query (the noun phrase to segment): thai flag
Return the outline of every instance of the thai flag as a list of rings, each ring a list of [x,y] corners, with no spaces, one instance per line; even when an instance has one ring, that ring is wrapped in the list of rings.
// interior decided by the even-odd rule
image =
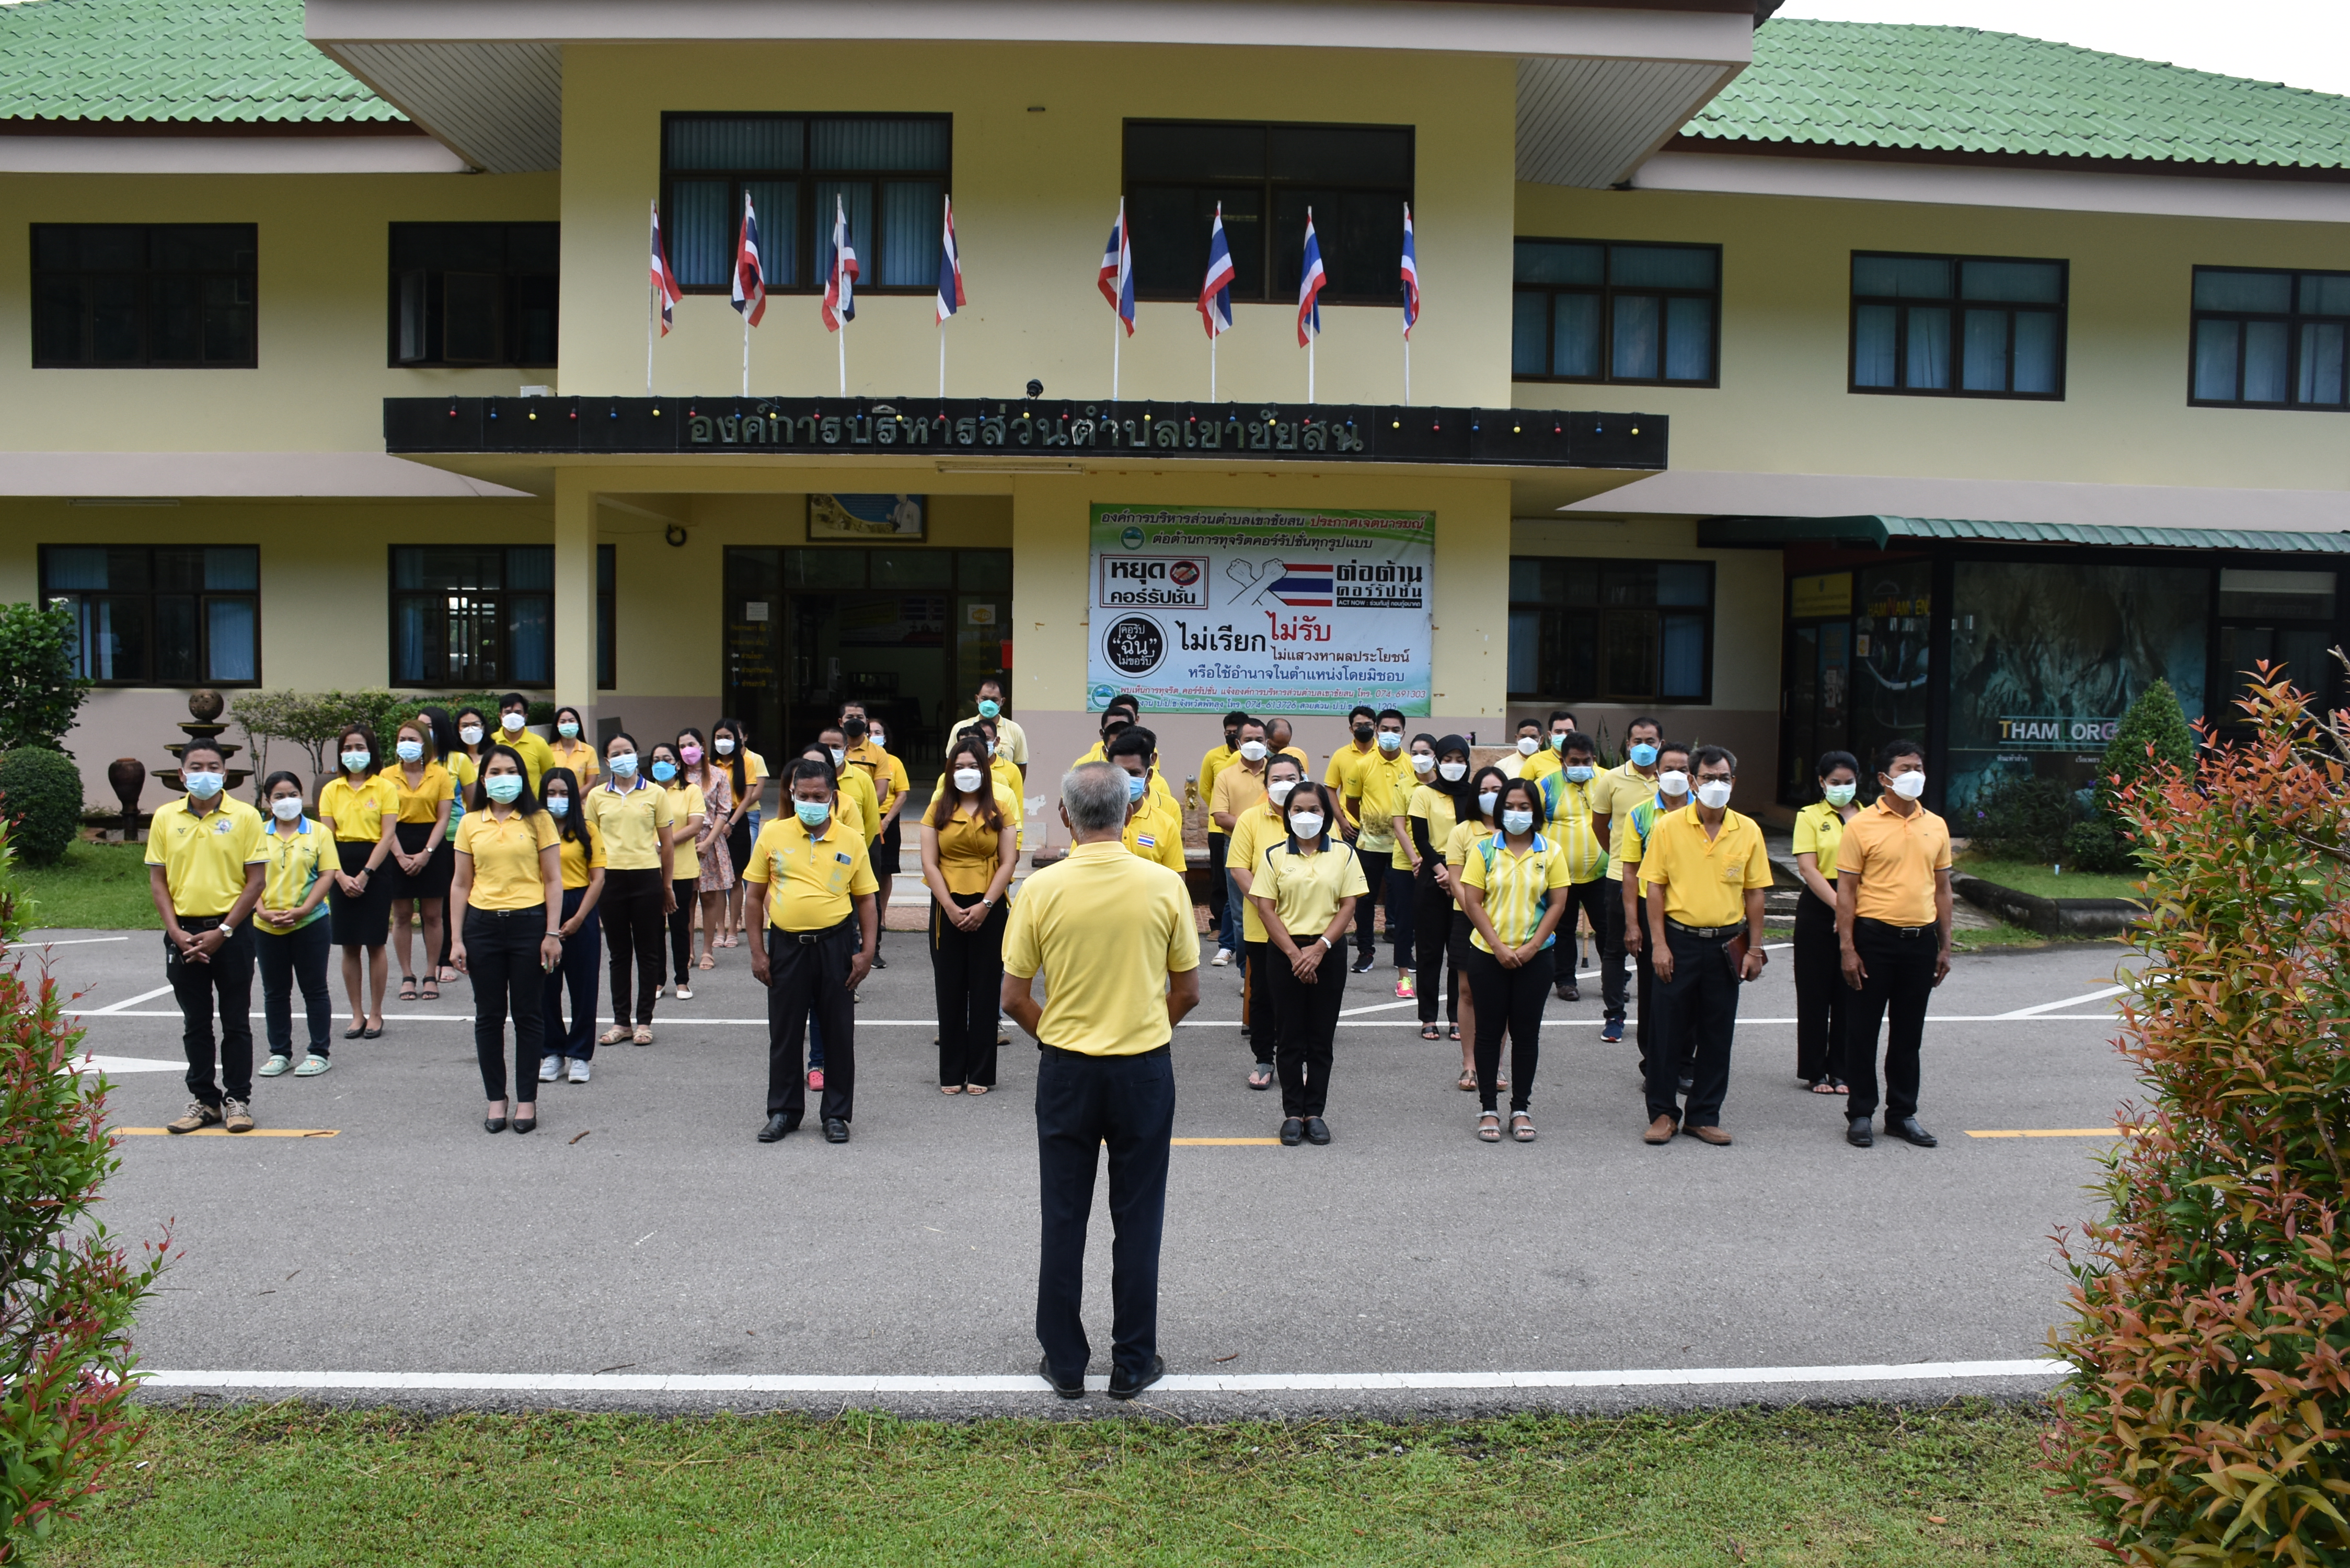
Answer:
[[[1230,254],[1221,215],[1221,202],[1217,203],[1211,229],[1209,264],[1197,307],[1202,318],[1205,331],[1211,340],[1233,327],[1230,289],[1236,272]]]
[[[1329,563],[1282,563],[1282,576],[1274,582],[1270,592],[1284,604],[1294,607],[1332,607],[1335,599],[1335,567]]]
[[[942,249],[936,300],[936,321],[941,325],[967,302],[960,265],[958,245],[952,219],[951,197],[946,197],[943,214]]]
[[[1130,239],[1121,198],[1117,220],[1107,242],[1097,285],[1124,323],[1127,336],[1132,336],[1135,329],[1135,298]]]
[[[825,268],[826,284],[820,312],[827,329],[835,331],[855,317],[854,285],[861,275],[845,213],[843,199],[836,195],[836,222],[827,244]]]
[[[751,197],[746,191],[743,221],[733,272],[731,303],[737,311],[743,314],[749,326],[760,324],[766,295],[756,219]]]
[[[1298,344],[1302,347],[1309,346],[1321,329],[1317,297],[1327,281],[1313,221],[1311,207],[1306,213],[1301,280],[1298,302]]]
[[[1402,252],[1400,262],[1400,275],[1405,292],[1403,336],[1408,339],[1417,320],[1420,307],[1420,293],[1416,264],[1413,222],[1409,202],[1404,207]]]
[[[651,209],[650,275],[651,286],[659,300],[661,335],[669,335],[673,322],[673,307],[681,296],[681,292],[667,260],[659,223],[658,204],[655,201]]]

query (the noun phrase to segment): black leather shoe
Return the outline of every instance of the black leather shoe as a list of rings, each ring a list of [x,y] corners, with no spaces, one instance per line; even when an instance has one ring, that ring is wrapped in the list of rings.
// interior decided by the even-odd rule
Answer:
[[[1854,1147],[1865,1148],[1872,1147],[1874,1140],[1870,1120],[1866,1115],[1847,1117],[1846,1141]]]
[[[1331,1135],[1326,1121],[1321,1116],[1310,1116],[1305,1119],[1304,1131],[1307,1141],[1317,1146],[1327,1145],[1331,1140]]]
[[[757,1136],[759,1142],[769,1143],[779,1141],[794,1130],[797,1124],[782,1112],[770,1116]]]
[[[1302,1119],[1295,1117],[1284,1119],[1279,1129],[1279,1140],[1284,1147],[1295,1147],[1302,1141],[1305,1136],[1305,1125]]]
[[[511,1124],[512,1130],[518,1135],[524,1135],[534,1131],[538,1124],[536,1118],[515,1118]]]
[[[1887,1136],[1895,1137],[1920,1147],[1938,1147],[1939,1140],[1923,1127],[1916,1117],[1912,1116],[1896,1120],[1887,1117],[1885,1129]]]
[[[1376,965],[1376,952],[1367,950],[1360,953],[1351,968],[1353,973],[1368,973]]]
[[[1061,1382],[1053,1374],[1048,1358],[1040,1358],[1039,1374],[1057,1396],[1066,1400],[1075,1400],[1082,1397],[1086,1392],[1081,1374],[1077,1379],[1067,1383]]]
[[[484,1123],[485,1132],[492,1134],[501,1133],[506,1129],[507,1122],[504,1116],[485,1117]]]
[[[1579,988],[1571,981],[1560,981],[1555,988],[1556,998],[1564,1002],[1579,1002],[1580,998]]]
[[[1163,1357],[1154,1354],[1149,1370],[1139,1379],[1129,1383],[1125,1381],[1121,1373],[1113,1371],[1107,1390],[1110,1398],[1120,1400],[1130,1400],[1163,1378],[1167,1370]]]
[[[850,1140],[849,1127],[847,1122],[842,1118],[833,1117],[825,1119],[824,1135],[828,1143],[843,1144]]]

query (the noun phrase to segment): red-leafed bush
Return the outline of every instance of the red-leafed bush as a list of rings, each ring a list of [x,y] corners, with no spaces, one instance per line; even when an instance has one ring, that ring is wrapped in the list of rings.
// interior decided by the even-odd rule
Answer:
[[[2064,1395],[2051,1459],[2100,1518],[2106,1547],[2126,1562],[2159,1565],[2350,1564],[2350,1227],[2345,1221],[2350,1149],[2350,798],[2345,798],[2350,714],[2319,719],[2301,694],[2262,669],[2242,707],[2254,738],[2205,748],[2191,770],[2164,764],[2141,776],[2120,798],[2147,878],[2147,964],[2133,985],[2120,1048],[2139,1067],[2151,1100],[2107,1165],[2106,1218],[2060,1240],[2074,1275],[2073,1320],[2051,1343],[2077,1370]]]
[[[99,1079],[77,1075],[68,1064],[81,1037],[47,975],[27,979],[21,956],[4,953],[21,928],[20,911],[9,882],[6,829],[0,824],[0,1563],[11,1561],[78,1499],[95,1491],[137,1435],[128,1405],[133,1363],[129,1336],[131,1318],[167,1261],[168,1237],[131,1256],[93,1216],[103,1182],[120,1165],[103,1124],[106,1094]]]

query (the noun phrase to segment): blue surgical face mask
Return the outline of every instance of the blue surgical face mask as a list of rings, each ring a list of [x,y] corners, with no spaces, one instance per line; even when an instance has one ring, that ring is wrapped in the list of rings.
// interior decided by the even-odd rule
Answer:
[[[624,753],[610,757],[608,763],[609,770],[615,777],[625,779],[636,775],[639,761],[633,753]]]
[[[795,814],[803,826],[812,830],[822,827],[829,818],[831,808],[829,803],[795,798],[794,804]]]
[[[675,777],[678,772],[676,765],[664,760],[657,760],[652,763],[650,771],[651,776],[657,782],[667,783]]]
[[[544,803],[548,812],[558,818],[567,816],[570,802],[567,795],[549,796]]]
[[[1503,826],[1507,833],[1513,835],[1523,834],[1530,831],[1533,826],[1534,815],[1531,810],[1521,808],[1509,808],[1502,813]]]
[[[368,768],[371,761],[371,754],[365,751],[353,750],[340,753],[340,760],[345,769],[353,772],[362,771]]]
[[[224,784],[224,775],[219,773],[201,772],[189,772],[184,774],[183,781],[189,794],[199,799],[209,799],[221,793]]]
[[[1656,763],[1659,753],[1659,747],[1654,743],[1643,742],[1634,743],[1629,749],[1629,759],[1636,766],[1644,768],[1651,766]]]
[[[1148,781],[1142,775],[1128,774],[1128,790],[1129,804],[1139,802],[1143,798],[1148,787]]]
[[[981,699],[976,706],[980,717],[993,720],[1000,714],[1000,704],[993,700]]]
[[[524,781],[519,774],[494,774],[484,781],[484,788],[490,800],[502,805],[510,805],[518,798],[522,791]]]
[[[1587,764],[1573,764],[1565,767],[1564,771],[1567,779],[1571,782],[1579,784],[1590,782],[1595,774],[1595,768]]]
[[[567,720],[558,722],[556,727],[559,735],[566,740],[577,739],[579,730],[579,724],[575,721]]]
[[[1391,755],[1400,751],[1403,738],[1399,732],[1381,732],[1378,737],[1378,744],[1380,750]]]
[[[396,742],[396,754],[403,763],[414,763],[422,760],[423,748],[421,742],[413,741]]]

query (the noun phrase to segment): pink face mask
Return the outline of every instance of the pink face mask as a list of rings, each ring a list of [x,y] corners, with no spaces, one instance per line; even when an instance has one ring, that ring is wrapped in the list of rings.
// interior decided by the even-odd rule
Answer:
[[[689,765],[698,765],[702,759],[703,753],[701,748],[689,745],[681,749],[681,754],[684,763]]]

